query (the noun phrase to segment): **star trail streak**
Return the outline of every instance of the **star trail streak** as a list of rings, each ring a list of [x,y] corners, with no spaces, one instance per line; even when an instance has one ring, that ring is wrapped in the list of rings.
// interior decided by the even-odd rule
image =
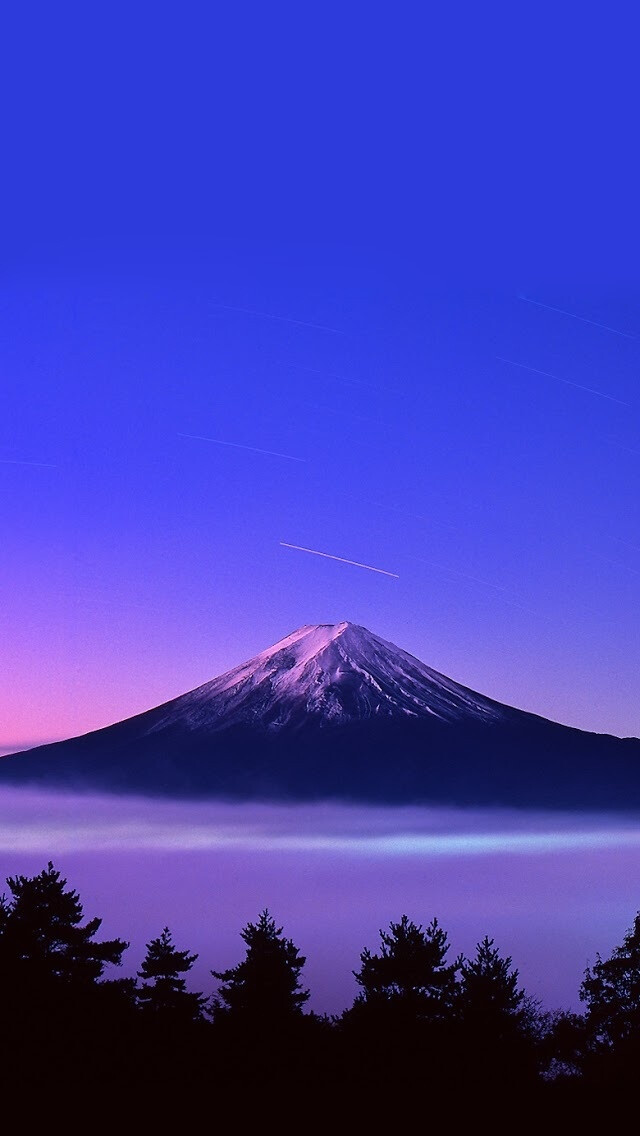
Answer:
[[[178,436],[194,440],[200,440],[214,444],[219,445],[242,449],[262,454],[299,462],[305,462],[305,459],[294,456],[266,450],[243,444],[200,436],[191,435],[178,432]]]
[[[517,298],[524,302],[555,312],[591,325],[614,333],[621,336],[634,339],[638,338],[636,334],[618,329],[601,323],[582,316],[521,295]]]
[[[397,574],[378,568],[335,555],[280,541],[280,545],[284,547],[297,550],[344,563],[395,578],[399,578]]]
[[[336,334],[344,334],[341,330],[333,327],[293,318],[236,306],[219,303],[214,303],[212,307],[260,318],[283,322],[318,330],[329,332]]]
[[[602,392],[542,370],[519,362],[502,357],[496,356],[497,360],[512,366],[518,367],[525,370],[551,378],[597,396],[629,407],[631,404]]]
[[[56,464],[50,463],[14,459],[8,459],[2,458],[0,461],[1,464],[12,464],[26,466],[30,466],[46,468],[57,468]]]

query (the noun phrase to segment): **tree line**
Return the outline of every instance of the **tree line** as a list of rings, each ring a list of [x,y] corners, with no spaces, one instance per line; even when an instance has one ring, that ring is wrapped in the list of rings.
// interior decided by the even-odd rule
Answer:
[[[586,969],[580,990],[585,1013],[547,1012],[520,986],[518,971],[488,936],[479,942],[473,958],[449,958],[449,937],[436,918],[423,927],[404,915],[381,932],[377,950],[363,949],[355,975],[359,993],[341,1015],[323,1016],[308,1010],[309,991],[301,979],[306,959],[267,909],[241,931],[245,954],[233,968],[210,971],[218,986],[213,996],[187,988],[187,978],[198,956],[177,946],[167,926],[149,944],[136,977],[112,977],[107,969],[121,965],[127,941],[99,939],[100,918],[84,920],[82,900],[50,862],[38,875],[8,877],[8,893],[0,898],[0,1076],[12,1093],[37,1084],[46,1103],[64,1086],[90,1101],[116,1102],[128,1095],[150,1116],[176,1109],[183,1118],[201,1099],[203,1086],[220,1097],[220,1116],[226,1105],[246,1113],[268,1101],[280,1110],[314,1102],[315,1116],[350,1107],[359,1118],[414,1105],[421,1100],[483,1110],[527,1099],[533,1107],[567,1105],[591,1110],[603,1094],[635,1091],[640,1055],[640,913],[612,955]]]

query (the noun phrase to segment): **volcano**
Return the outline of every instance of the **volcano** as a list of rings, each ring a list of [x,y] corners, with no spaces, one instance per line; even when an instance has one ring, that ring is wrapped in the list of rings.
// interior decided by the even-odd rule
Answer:
[[[85,735],[5,757],[0,762],[0,783],[27,783],[68,788],[198,798],[294,801],[333,800],[382,804],[436,803],[561,808],[640,808],[640,741],[580,731],[502,704],[462,686],[361,626],[345,623],[304,626],[245,663],[191,691],[146,712]]]

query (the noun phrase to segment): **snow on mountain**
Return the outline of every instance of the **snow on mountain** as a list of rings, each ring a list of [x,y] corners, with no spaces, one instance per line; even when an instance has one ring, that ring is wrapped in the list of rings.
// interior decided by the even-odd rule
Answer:
[[[447,722],[468,721],[496,722],[505,718],[508,709],[469,690],[425,665],[413,656],[358,625],[344,622],[337,624],[308,625],[297,630],[243,664],[150,713],[147,734],[177,726],[196,732],[215,732],[237,726],[249,726],[275,733],[308,725],[324,726],[377,717],[434,718]]]
[[[384,804],[429,803],[553,808],[640,809],[640,741],[585,733],[495,702],[458,684],[361,626],[345,623],[303,627],[241,665],[190,692],[146,712],[85,735],[5,757],[0,761],[0,784],[28,784],[157,796],[266,801],[342,801]]]

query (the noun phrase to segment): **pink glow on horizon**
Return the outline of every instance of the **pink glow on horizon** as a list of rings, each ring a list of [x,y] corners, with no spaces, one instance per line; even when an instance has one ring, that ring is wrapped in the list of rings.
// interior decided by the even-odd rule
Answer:
[[[16,640],[0,649],[0,659],[12,681],[0,688],[0,754],[93,731],[157,706],[206,682],[271,645],[280,634],[268,641],[258,640],[258,633],[240,635],[235,647],[228,633],[224,642],[208,646],[200,628],[191,651],[185,637],[172,649],[166,629],[155,637],[153,656],[150,652],[150,619],[137,613],[126,625],[121,613],[114,623],[114,635],[107,636],[104,620],[74,632],[67,644],[58,641],[57,650],[47,651],[44,658],[35,660],[36,643],[30,643],[30,650],[16,651]],[[634,703],[629,699],[625,716],[620,714],[621,707],[603,697],[592,697],[587,687],[565,693],[559,676],[558,689],[550,689],[550,674],[543,675],[533,667],[529,682],[522,671],[507,684],[503,662],[494,668],[495,679],[452,655],[449,665],[440,665],[429,657],[429,647],[407,646],[407,635],[386,633],[394,642],[457,681],[499,701],[581,728],[627,736],[640,734]],[[148,645],[145,654],[139,649],[142,642]],[[95,635],[95,649],[91,648],[91,635]]]

